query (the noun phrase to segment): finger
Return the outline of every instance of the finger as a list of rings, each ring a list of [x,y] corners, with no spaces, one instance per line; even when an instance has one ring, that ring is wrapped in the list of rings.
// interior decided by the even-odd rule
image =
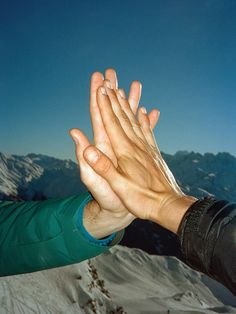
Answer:
[[[144,107],[139,108],[138,114],[139,118],[139,119],[143,132],[148,143],[152,149],[153,156],[159,156],[161,162],[162,159],[160,151],[158,146],[156,142],[155,136],[152,129],[151,130],[149,118],[146,112],[146,108]],[[155,111],[157,111],[159,112],[156,108]],[[157,115],[159,118],[159,113]],[[161,163],[162,165],[162,162]]]
[[[119,185],[123,183],[123,179],[122,175],[118,172],[111,160],[97,148],[93,146],[88,146],[90,147],[86,148],[83,155],[85,160],[95,172],[106,180],[114,191],[116,192]]]
[[[153,109],[148,115],[149,120],[150,124],[150,128],[153,130],[154,129],[156,125],[159,120],[160,115],[160,111],[156,109]]]
[[[113,109],[115,113],[123,123],[122,122],[122,126],[126,134],[130,132],[129,137],[134,140],[134,133],[132,130],[129,132],[130,128],[130,123],[129,121],[120,108],[120,105],[115,104],[117,105],[115,106],[114,104]],[[119,89],[118,88],[118,82],[117,75],[115,70],[111,68],[110,68],[105,71],[105,79],[104,83],[109,82],[111,85],[113,90]],[[135,81],[131,84],[131,88],[130,90],[132,101],[133,99],[135,103],[135,107],[138,103],[140,98],[140,83],[136,81]],[[122,90],[124,98],[126,98],[124,90]],[[112,104],[113,106],[113,101]]]
[[[71,129],[69,133],[75,143],[76,149],[76,158],[80,167],[83,162],[84,158],[83,157],[83,152],[87,147],[91,145],[90,141],[84,133],[78,129]]]
[[[123,110],[128,118],[130,122],[132,128],[137,137],[141,140],[141,142],[145,141],[145,137],[143,134],[139,121],[137,120],[130,107],[130,105],[126,98],[124,97],[125,95],[124,91],[120,89],[118,89],[117,93],[117,97]]]
[[[97,98],[100,111],[104,126],[111,143],[113,149],[117,157],[126,153],[130,150],[131,143],[128,136],[127,136],[122,127],[119,120],[116,115],[114,111],[109,97],[107,93],[108,88],[102,87],[98,89]]]
[[[150,127],[150,123],[149,119],[147,115],[147,112],[145,107],[140,107],[138,111],[138,119],[141,126],[142,131],[147,141],[150,146],[155,147],[156,145],[156,143],[154,135],[151,128]]]
[[[94,171],[89,165],[84,158],[83,153],[86,148],[90,146],[91,146],[91,144],[89,140],[80,129],[71,129],[69,133],[73,140],[75,144],[76,160],[77,158],[78,165],[80,169],[80,176],[81,180],[91,192],[94,192],[94,179],[93,179],[95,174]],[[95,190],[96,192],[96,187]]]
[[[116,72],[114,69],[110,68],[108,68],[107,70],[106,68],[105,75],[105,79],[109,80],[113,88],[116,89],[118,88],[118,81],[117,77]]]
[[[130,139],[138,145],[140,146],[140,142],[137,137],[135,132],[131,124],[129,119],[122,108],[121,104],[120,103],[121,97],[117,97],[119,96],[118,90],[117,92],[113,89],[109,88],[110,84],[111,83],[106,80],[105,79],[104,83],[106,90],[107,93],[112,106],[113,110],[119,121],[121,126],[126,134],[129,138]]]
[[[129,103],[132,111],[134,114],[135,115],[137,111],[138,105],[139,107],[139,103],[141,96],[142,86],[140,82],[138,81],[134,81],[131,83],[130,90],[128,100]]]
[[[105,131],[97,101],[97,89],[104,84],[103,83],[104,78],[101,72],[94,72],[91,77],[90,88],[90,112],[91,120],[93,131],[93,136],[95,145],[102,142],[108,141],[108,139],[107,135]]]

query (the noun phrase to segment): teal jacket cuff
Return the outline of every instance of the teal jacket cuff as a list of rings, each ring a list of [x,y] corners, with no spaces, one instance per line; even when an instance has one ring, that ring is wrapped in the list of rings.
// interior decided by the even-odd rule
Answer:
[[[83,221],[83,215],[85,206],[92,200],[94,199],[90,192],[88,192],[88,194],[81,204],[80,205],[78,211],[78,215],[77,224],[83,234],[89,241],[90,242],[98,245],[107,246],[114,240],[117,234],[116,232],[105,238],[101,239],[97,239],[92,236],[86,229],[84,226]]]
[[[0,201],[0,276],[6,276],[31,272],[74,264],[106,252],[113,246],[120,242],[124,234],[124,230],[118,231],[115,237],[109,245],[99,244],[101,240],[90,241],[89,239],[77,224],[79,208],[83,202],[82,209],[90,198],[87,192],[84,194],[72,196],[62,199],[51,199],[43,201],[28,201],[26,202]]]

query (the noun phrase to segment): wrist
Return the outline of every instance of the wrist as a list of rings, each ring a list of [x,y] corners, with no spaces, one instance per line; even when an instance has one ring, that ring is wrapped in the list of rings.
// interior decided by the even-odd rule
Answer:
[[[153,215],[152,214],[151,220],[159,224],[165,228],[176,234],[177,234],[178,229],[184,215],[188,209],[193,203],[197,201],[197,198],[182,194],[184,195],[177,195],[170,198],[166,201],[164,203],[159,209],[157,208]]]
[[[113,213],[107,210],[101,209],[99,205],[96,200],[92,200],[84,207],[83,218],[83,223],[84,227],[89,234],[96,239],[100,239],[108,236],[123,229],[133,221],[132,215],[128,214],[125,216],[116,215],[116,213]]]

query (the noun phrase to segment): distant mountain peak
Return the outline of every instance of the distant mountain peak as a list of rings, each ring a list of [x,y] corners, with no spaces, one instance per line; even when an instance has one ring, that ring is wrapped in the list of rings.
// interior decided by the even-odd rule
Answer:
[[[30,198],[34,193],[38,194],[42,194],[46,197],[57,197],[70,195],[86,189],[80,180],[79,169],[77,164],[69,159],[63,160],[53,157],[41,154],[30,153],[25,156],[12,155],[3,153],[0,153],[0,197],[9,195],[18,196],[25,198]],[[199,197],[207,195],[214,195],[218,198],[223,198],[232,201],[236,199],[236,158],[227,152],[220,152],[216,154],[208,153],[203,154],[185,151],[179,151],[173,155],[162,153],[164,158],[184,191],[189,194]],[[64,186],[67,181],[67,187]]]
[[[28,154],[25,156],[12,155],[0,153],[0,198],[12,198],[29,199],[42,198],[63,197],[74,194],[77,194],[85,191],[85,188],[80,179],[80,173],[77,164],[70,160],[61,160],[57,158],[39,154]]]

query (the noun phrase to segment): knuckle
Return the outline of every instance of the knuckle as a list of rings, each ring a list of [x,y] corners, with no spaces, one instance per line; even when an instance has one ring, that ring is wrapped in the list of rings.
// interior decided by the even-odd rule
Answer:
[[[145,121],[144,120],[141,124],[142,129],[145,130],[146,133],[152,133],[150,131],[150,127],[149,123],[148,123]]]
[[[112,165],[111,166],[111,162],[107,159],[103,159],[105,160],[102,160],[100,167],[99,167],[101,172],[105,173],[103,174],[109,173],[110,170]]]
[[[135,131],[135,129],[140,129],[141,128],[141,124],[138,122],[132,122],[132,127]]]
[[[125,110],[121,110],[121,114],[120,112],[121,117],[124,121],[129,122],[130,121],[128,117],[124,111]]]
[[[130,109],[130,105],[128,101],[126,99],[122,99],[121,104],[121,105],[124,109],[124,110],[128,111]]]

